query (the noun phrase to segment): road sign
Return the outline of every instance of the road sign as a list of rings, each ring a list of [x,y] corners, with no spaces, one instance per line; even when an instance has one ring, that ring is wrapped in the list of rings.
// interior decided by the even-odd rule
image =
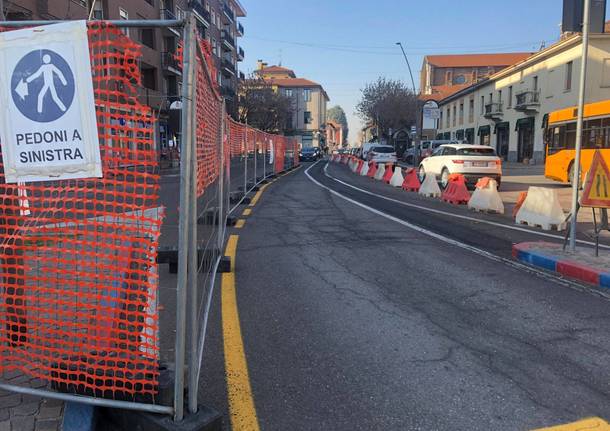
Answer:
[[[581,206],[585,207],[610,208],[610,172],[600,152],[596,150],[591,167],[587,175],[586,181],[584,186],[584,190],[581,202]]]
[[[77,21],[0,33],[0,105],[4,108],[0,115],[0,136],[6,181],[10,183],[98,177],[102,176],[101,164],[86,22]]]

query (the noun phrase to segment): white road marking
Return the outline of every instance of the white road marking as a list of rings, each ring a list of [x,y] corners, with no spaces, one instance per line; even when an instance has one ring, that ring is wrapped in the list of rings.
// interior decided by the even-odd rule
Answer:
[[[319,161],[309,167],[304,173],[313,183],[340,198],[375,214],[395,222],[415,231],[440,241],[468,251],[493,261],[505,264],[510,267],[533,274],[541,278],[561,284],[579,291],[585,291],[593,293],[610,300],[610,295],[586,285],[571,280],[565,279],[558,275],[509,259],[499,256],[481,249],[450,238],[413,224],[350,198],[322,184],[312,177],[309,172]],[[393,201],[393,199],[387,198]]]
[[[324,175],[330,179],[353,189],[369,195],[405,206],[442,215],[469,221],[480,223],[511,230],[518,231],[549,238],[558,239],[563,241],[564,237],[562,236],[528,229],[513,225],[509,225],[478,218],[451,213],[415,204],[409,203],[381,195],[369,191],[355,186],[334,177],[327,172],[328,162],[324,168]],[[578,243],[585,245],[594,246],[593,242],[581,240],[577,240]],[[599,247],[601,248],[610,250],[610,246],[600,244]]]

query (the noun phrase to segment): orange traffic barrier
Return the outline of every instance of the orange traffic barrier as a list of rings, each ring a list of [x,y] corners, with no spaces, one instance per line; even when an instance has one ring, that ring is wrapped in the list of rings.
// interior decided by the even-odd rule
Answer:
[[[515,219],[517,214],[521,208],[527,197],[528,192],[526,191],[522,191],[524,192],[521,192],[513,209],[512,214],[513,219]]]
[[[377,164],[374,162],[370,162],[369,165],[369,170],[367,174],[368,177],[373,178],[374,178],[375,175],[377,171]]]
[[[446,188],[441,195],[441,199],[446,202],[456,205],[467,204],[471,197],[466,185],[466,181],[463,175],[459,174],[453,174],[449,176],[449,180],[448,184]]]
[[[382,177],[382,181],[387,184],[389,184],[394,172],[394,169],[392,164],[388,164],[387,166],[386,164],[384,176]]]
[[[407,191],[418,192],[421,185],[418,177],[416,172],[414,168],[410,168],[406,170],[404,180],[402,186],[403,190]]]
[[[362,169],[364,163],[363,160],[358,160],[358,164],[357,166],[356,173],[360,173]]]

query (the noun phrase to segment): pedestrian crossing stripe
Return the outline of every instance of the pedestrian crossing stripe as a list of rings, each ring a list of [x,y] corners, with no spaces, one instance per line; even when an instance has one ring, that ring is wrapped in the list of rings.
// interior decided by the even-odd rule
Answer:
[[[599,418],[589,418],[580,421],[568,424],[560,425],[547,428],[541,428],[532,431],[610,431],[610,426],[607,422]]]
[[[581,202],[581,206],[587,207],[610,208],[610,171],[599,150],[596,150],[590,169],[587,175]]]

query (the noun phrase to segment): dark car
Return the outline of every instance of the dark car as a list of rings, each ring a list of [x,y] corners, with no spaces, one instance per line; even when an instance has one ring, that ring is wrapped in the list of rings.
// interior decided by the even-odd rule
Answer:
[[[317,149],[312,147],[305,147],[307,148],[302,148],[299,154],[299,157],[301,161],[313,161],[311,162],[318,160],[319,156],[319,153]]]

